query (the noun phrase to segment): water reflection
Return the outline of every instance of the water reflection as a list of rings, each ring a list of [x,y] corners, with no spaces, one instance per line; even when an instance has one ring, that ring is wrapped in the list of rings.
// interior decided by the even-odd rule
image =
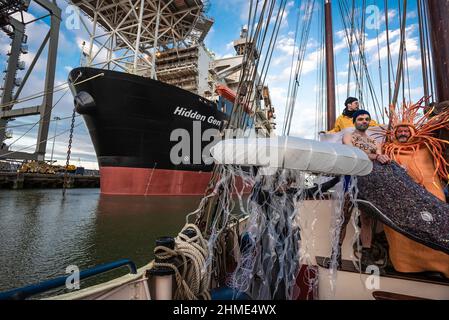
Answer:
[[[185,215],[195,209],[198,205],[199,201],[199,197],[121,197],[101,196],[98,202],[95,240],[97,251],[95,255],[100,258],[105,257],[111,257],[116,260],[125,257],[133,258],[137,264],[142,265],[149,262],[152,258],[152,252],[154,247],[154,243],[157,237],[169,235],[176,235],[185,222]]]
[[[61,190],[4,190],[0,192],[0,291],[37,282],[64,274],[67,266],[75,265],[82,269],[123,258],[131,258],[139,267],[152,260],[152,252],[156,238],[165,235],[176,235],[185,222],[185,215],[196,208],[200,197],[116,197],[99,195],[99,189],[71,189],[63,201]],[[103,281],[117,275],[113,273],[85,283],[84,286]]]

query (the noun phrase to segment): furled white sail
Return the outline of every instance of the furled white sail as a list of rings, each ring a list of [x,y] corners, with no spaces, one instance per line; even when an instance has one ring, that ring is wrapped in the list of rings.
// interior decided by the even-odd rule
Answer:
[[[220,164],[230,164],[246,166],[254,166],[293,169],[308,172],[337,175],[345,175],[362,176],[367,175],[371,172],[373,167],[372,162],[364,152],[357,148],[339,144],[322,142],[298,138],[289,136],[291,137],[261,138],[244,138],[223,140],[217,144],[211,149],[211,153],[215,161]]]

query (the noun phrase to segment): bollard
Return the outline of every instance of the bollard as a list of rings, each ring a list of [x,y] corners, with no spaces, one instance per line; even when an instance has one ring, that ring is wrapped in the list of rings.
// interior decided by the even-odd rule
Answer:
[[[157,266],[150,269],[149,274],[154,278],[155,292],[155,300],[172,300],[173,296],[173,275],[175,274],[174,270],[168,267],[162,266]],[[175,240],[171,237],[161,237],[156,240],[156,247],[162,246],[173,250],[175,245]],[[155,263],[161,263],[174,264],[174,258],[162,259],[157,257],[158,253],[159,254],[163,252],[159,250],[155,250],[155,256],[156,254]]]

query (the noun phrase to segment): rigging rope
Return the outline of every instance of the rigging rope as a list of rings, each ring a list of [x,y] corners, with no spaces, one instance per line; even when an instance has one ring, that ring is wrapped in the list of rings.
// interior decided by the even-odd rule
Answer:
[[[257,52],[257,44],[256,39],[259,39],[261,31],[264,14],[268,2],[265,0],[262,8],[257,26],[254,31],[254,26],[249,23],[250,33],[252,36],[250,37],[249,48],[245,47],[245,53],[243,59],[243,71],[242,71],[237,92],[237,96],[231,112],[231,117],[229,125],[232,129],[240,128],[241,120],[243,118],[245,106],[249,109],[249,105],[246,104],[249,100],[251,96],[248,93],[248,83],[249,79],[254,79],[253,75],[255,76],[259,59],[253,55]],[[249,15],[249,22],[255,21],[257,13],[258,3],[257,1],[253,19]],[[255,66],[252,59],[257,60],[256,64]]]
[[[21,99],[11,101],[0,105],[0,109],[6,109],[10,106],[14,105],[15,104],[22,103],[28,101],[33,100],[40,97],[57,92],[58,92],[67,88],[68,87],[68,83],[66,82],[64,83],[54,87],[53,90],[45,91],[41,91],[32,95],[26,97]]]
[[[262,84],[262,88],[264,86],[268,72],[268,69],[271,62],[278,36],[281,25],[280,21],[284,15],[285,9],[287,2],[287,0],[282,0],[280,5],[281,9],[278,12],[275,23],[275,30],[271,38],[270,37],[270,42],[268,50],[270,53],[267,65],[267,67],[265,70],[265,63],[267,62],[265,59],[263,66],[261,74],[261,78],[263,78]],[[277,29],[276,31],[276,27],[277,25]]]
[[[50,123],[56,121],[60,121],[70,119],[73,117],[71,116],[66,116],[68,117],[64,117],[57,120],[53,119],[48,120],[44,121],[41,117],[37,123]],[[11,129],[15,128],[31,126],[35,124],[36,123],[27,123],[23,124],[11,126],[0,127],[0,129]],[[76,117],[80,117],[82,115],[76,115]]]
[[[359,63],[362,67],[361,72],[366,78],[368,83],[368,87],[373,103],[375,110],[377,116],[378,112],[382,113],[382,109],[379,103],[370,73],[368,69],[365,52],[362,47],[364,43],[360,43],[358,36],[355,37],[358,49],[359,59]],[[348,23],[349,9],[344,1],[340,0],[339,3],[340,13],[344,27],[347,42],[349,42]],[[353,68],[357,79],[358,79],[356,62],[353,58]],[[362,88],[362,82],[363,76],[361,76],[357,82],[360,83],[360,88]],[[358,91],[360,95],[363,95],[362,91]],[[359,36],[362,38],[362,35]]]
[[[68,88],[66,88],[66,90],[64,93],[50,109],[46,111],[44,115],[41,115],[40,120],[33,124],[31,128],[30,128],[18,138],[10,144],[7,146],[9,147],[13,146],[16,142],[20,140],[27,134],[38,124],[48,115],[51,114],[52,111],[58,104],[66,94],[68,92]],[[75,81],[78,80],[81,75],[82,74],[79,74]]]
[[[34,95],[29,96],[18,100],[14,100],[4,104],[0,105],[0,109],[3,109],[16,104],[21,103],[35,99],[50,94],[66,89],[70,87],[68,83],[69,82],[67,82],[60,85],[54,87],[52,90],[48,91],[43,91]],[[74,86],[93,80],[95,78],[99,77],[104,76],[104,72],[96,75],[89,78],[83,80],[77,83],[73,83]],[[59,88],[55,91],[54,88]],[[63,86],[67,86],[68,87],[63,87]]]
[[[400,87],[401,81],[403,84],[403,80],[402,73],[403,75],[404,56],[405,34],[405,29],[406,19],[407,9],[406,11],[407,5],[407,0],[403,0],[404,2],[404,9],[402,13],[402,21],[400,25],[401,34],[399,54],[398,62],[398,66],[396,76],[396,80],[395,87],[393,95],[392,105],[395,106],[397,105]]]
[[[365,51],[365,30],[366,12],[365,10],[361,10],[362,15],[361,17],[361,21],[358,32],[359,40],[358,38],[359,47],[359,51],[364,53]],[[365,104],[364,91],[364,77],[362,76],[360,79],[359,87],[358,89],[360,93],[359,99],[362,106],[365,106],[365,108],[369,108],[367,104]],[[362,54],[358,54],[358,74],[363,75],[364,59],[363,58]],[[362,0],[362,8],[366,8],[366,0]]]
[[[316,1],[314,0],[309,0],[307,3],[304,15],[303,25],[297,58],[295,68],[295,72],[294,77],[290,79],[289,86],[289,93],[287,97],[287,104],[286,108],[287,112],[285,118],[284,124],[283,135],[289,135],[290,133],[292,119],[295,106],[296,102],[296,99],[300,83],[305,57],[311,26],[312,19]]]
[[[232,107],[231,114],[231,118],[225,129],[246,129],[248,113],[252,111],[253,93],[254,88],[256,85],[256,78],[259,64],[261,60],[260,55],[256,56],[257,52],[262,54],[270,22],[270,18],[264,19],[267,9],[273,12],[277,0],[265,0],[259,14],[258,10],[260,1],[256,1],[256,5],[252,0],[250,3],[250,8],[248,16],[248,23],[247,42],[243,56],[242,69],[237,90],[236,99]],[[211,215],[214,215],[214,205],[212,199],[208,198],[202,207],[202,210],[198,211],[196,223],[202,227],[204,233],[208,228],[208,224],[211,220]],[[220,176],[221,166],[215,166],[212,175],[211,179],[205,194],[209,194],[213,189]],[[272,29],[271,37],[276,37],[278,30],[283,18],[282,9],[286,3],[282,0],[280,8],[278,12],[279,16],[278,23]],[[266,61],[270,60],[272,55],[271,52],[275,47],[275,41],[273,41],[271,48],[269,47],[264,57]],[[265,73],[268,71],[268,64],[266,64]],[[220,194],[215,194],[211,198],[218,196]],[[253,22],[258,21],[257,25]]]
[[[27,134],[38,124],[42,121],[40,120],[33,124],[31,128],[30,128],[18,138],[15,140],[10,144],[7,146],[9,147],[13,146],[16,142],[20,140]],[[40,119],[44,119],[46,115],[48,115],[57,105],[62,99],[68,91],[67,89],[64,93],[50,109],[43,115],[42,115]]]
[[[347,84],[347,95],[345,96],[349,97],[350,95],[350,90],[351,76],[352,70],[351,65],[352,67],[353,51],[354,36],[355,12],[355,0],[352,1],[351,22],[351,30],[350,37],[348,45],[349,49],[348,73]],[[356,81],[358,81],[358,78],[356,78]]]
[[[384,95],[383,86],[382,67],[380,53],[380,48],[379,33],[379,29],[376,29],[377,48],[378,62],[379,78],[379,82],[381,97],[381,102],[383,106],[384,104]],[[383,112],[381,113],[382,117],[382,122],[385,123],[385,113]]]
[[[248,110],[252,111],[253,109],[251,102],[254,103],[258,96],[257,92],[254,92],[254,99],[252,102],[253,96],[253,90],[260,90],[260,79],[265,78],[268,71],[269,64],[271,61],[272,54],[275,46],[275,42],[273,39],[277,38],[277,34],[282,23],[283,13],[285,9],[286,1],[282,0],[279,7],[276,21],[274,27],[272,28],[270,44],[265,54],[263,49],[266,37],[269,32],[268,32],[273,10],[275,9],[276,0],[272,0],[270,7],[270,11],[268,14],[268,18],[264,20],[263,32],[260,32],[258,45],[255,47],[260,56],[255,64],[251,73],[252,77],[247,80],[247,83],[251,84],[249,92],[246,97],[244,104],[245,105],[249,106]],[[248,124],[247,119],[249,115],[248,112],[243,114],[243,122],[241,121],[239,125],[240,128],[246,129]],[[260,57],[264,55],[264,61],[262,71],[258,78],[258,67],[260,63]],[[261,14],[261,18],[263,18],[263,14]]]
[[[422,0],[417,0],[418,20],[419,27],[420,45],[421,62],[422,68],[423,83],[424,95],[425,97],[429,97],[429,85],[428,81],[427,58],[427,54],[425,46],[424,33],[425,33],[424,28],[422,8]],[[426,98],[424,102],[427,107],[429,105],[429,101]]]
[[[387,61],[388,67],[387,65],[388,73],[388,78],[389,98],[388,104],[389,106],[392,102],[392,89],[391,85],[392,81],[392,68],[391,50],[390,43],[389,22],[389,15],[388,4],[388,0],[384,0],[385,20],[386,33],[387,51]]]
[[[402,48],[403,53],[401,71],[401,75],[402,95],[402,104],[406,104],[405,93],[405,72],[407,55],[406,44],[406,25],[403,21],[399,21],[400,25],[401,33],[403,29],[404,34],[403,45],[403,50]],[[400,18],[401,16],[401,0],[398,0],[398,12]],[[404,28],[402,28],[402,23],[404,23]],[[404,11],[406,11],[406,7],[405,6]]]
[[[275,47],[280,28],[282,23],[282,19],[284,15],[287,0],[281,0],[278,10],[277,9],[276,19],[271,33],[270,40],[268,47],[265,53],[263,51],[263,44],[257,49],[260,55],[264,57],[263,65],[259,76],[257,77],[258,72],[256,67],[254,76],[251,81],[255,84],[251,88],[247,103],[249,104],[251,99],[253,89],[258,90],[264,87],[269,68],[271,62]],[[265,37],[268,32],[268,29],[273,11],[275,7],[276,1],[273,1],[270,10],[269,17],[267,20],[265,29],[263,42],[265,42]],[[247,119],[252,116],[252,117],[255,122],[255,112],[253,115],[249,115],[246,111],[243,115],[244,119],[242,125],[244,131],[247,127],[248,123]],[[251,107],[248,109],[252,110],[254,108]],[[256,109],[260,106],[256,105]],[[257,93],[255,97],[257,100]]]
[[[16,150],[3,154],[2,153],[2,158],[5,158],[10,155],[14,154],[18,152],[23,151],[32,147],[34,147],[41,144],[45,142],[47,142],[68,132],[72,129],[68,129],[64,131],[62,131],[62,132],[44,140],[30,145],[24,147],[20,149]],[[74,126],[74,128],[79,127],[79,126],[84,123],[82,121]]]
[[[12,146],[17,142],[19,141],[27,134],[38,124],[45,123],[49,121],[44,121],[44,119],[47,115],[51,114],[51,112],[59,103],[68,91],[68,90],[70,86],[65,87],[67,88],[62,88],[58,90],[50,92],[45,93],[44,95],[52,93],[59,91],[63,89],[67,89],[64,93],[49,110],[47,110],[45,114],[41,116],[39,120],[33,124],[31,128],[30,128],[18,138],[8,145],[8,148]],[[75,86],[92,80],[98,77],[103,76],[104,76],[104,72],[78,82],[77,81],[81,75],[81,72],[74,81],[72,85]],[[12,154],[18,151],[16,151],[2,155],[2,157]],[[42,143],[47,141],[48,139],[44,140],[39,143],[34,144],[36,145],[40,145]],[[72,120],[72,127],[73,125],[74,118]],[[3,105],[4,107],[11,103],[7,104]],[[75,115],[71,117],[78,117]],[[36,99],[34,98],[32,99],[27,99],[30,100]],[[23,102],[25,101],[20,101]]]
[[[282,135],[285,135],[287,118],[289,111],[289,105],[288,100],[290,96],[291,85],[292,79],[293,79],[292,74],[294,67],[295,55],[296,49],[296,45],[298,38],[298,32],[300,24],[300,10],[298,10],[297,14],[295,32],[294,38],[293,49],[291,64],[290,69],[289,83],[288,87],[286,105],[286,110],[284,122]]]
[[[424,25],[426,44],[427,59],[429,60],[427,62],[429,73],[430,90],[431,89],[430,95],[432,96],[432,100],[434,100],[435,95],[435,91],[434,86],[435,88],[434,80],[431,57],[430,31],[428,24],[428,19],[424,19]],[[425,0],[423,3],[423,8],[424,16],[427,16],[427,3]]]

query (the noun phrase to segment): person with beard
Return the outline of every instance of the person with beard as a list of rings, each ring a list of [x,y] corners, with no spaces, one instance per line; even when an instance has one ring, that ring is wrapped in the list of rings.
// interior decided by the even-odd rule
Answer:
[[[357,98],[352,97],[348,97],[345,102],[345,108],[340,116],[336,120],[334,129],[333,129],[325,133],[336,133],[341,131],[346,128],[354,127],[353,118],[353,114],[359,110],[359,102]],[[377,122],[374,120],[370,120],[369,126],[378,126]]]
[[[441,180],[439,176],[434,174],[436,172],[431,153],[425,144],[418,145],[412,151],[409,145],[413,144],[414,128],[406,124],[399,124],[394,130],[394,139],[392,143],[387,143],[386,147],[392,144],[396,144],[398,148],[394,151],[393,157],[407,172],[416,182],[426,188],[430,192],[442,201],[446,201]],[[403,148],[399,150],[402,146]]]
[[[448,164],[443,155],[447,142],[435,137],[433,131],[423,129],[419,127],[421,123],[427,124],[423,121],[418,122],[418,128],[411,121],[402,121],[393,125],[389,140],[385,143],[384,148],[385,152],[395,161],[404,168],[414,181],[422,186],[436,197],[445,202],[446,198],[444,192],[443,181],[449,179],[449,173],[447,167]],[[438,126],[443,126],[449,128],[449,111],[436,118],[431,118],[431,122]]]
[[[444,191],[443,182],[449,178],[448,163],[444,156],[444,151],[448,142],[436,137],[435,132],[442,128],[449,130],[449,109],[438,114],[426,109],[422,117],[418,112],[421,108],[421,101],[416,104],[408,106],[403,105],[399,113],[392,109],[392,129],[385,134],[389,137],[383,148],[390,157],[405,169],[411,178],[443,202],[447,200]],[[440,272],[449,277],[449,255],[426,246],[410,239],[388,227],[384,226],[385,231],[389,245],[389,257],[396,271],[408,273],[414,273],[428,271]]]
[[[386,155],[382,154],[382,146],[373,139],[368,136],[366,132],[370,125],[371,121],[371,117],[369,112],[364,110],[358,110],[353,115],[353,125],[355,125],[355,132],[346,134],[343,138],[343,143],[360,149],[365,152],[372,161],[377,161],[382,164],[387,164],[392,160]],[[361,231],[362,254],[361,261],[363,266],[375,264],[371,255],[371,249],[373,234],[373,227],[374,221],[370,216],[362,212],[360,213]],[[339,247],[341,248],[346,232],[346,226],[350,219],[352,211],[352,203],[348,192],[345,196],[345,201],[343,209],[344,219],[340,234],[340,243]],[[339,257],[338,262],[341,263],[341,251],[338,255]]]
[[[365,152],[372,161],[377,161],[383,164],[389,163],[390,159],[388,156],[382,154],[382,146],[373,139],[368,136],[366,132],[372,122],[371,117],[369,112],[365,110],[357,110],[353,115],[353,124],[355,127],[355,131],[350,134],[346,134],[343,138],[343,143],[349,145],[356,147],[360,149]]]

